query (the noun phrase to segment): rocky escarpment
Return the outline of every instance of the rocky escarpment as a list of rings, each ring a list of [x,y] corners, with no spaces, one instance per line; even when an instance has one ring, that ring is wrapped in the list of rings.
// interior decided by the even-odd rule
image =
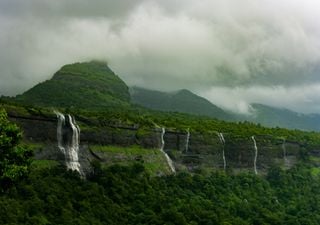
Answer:
[[[189,132],[189,141],[187,131],[180,131],[167,129],[164,138],[164,149],[172,159],[177,169],[184,169],[193,170],[203,168],[224,169],[223,150],[227,170],[240,171],[247,170],[254,171],[254,166],[255,150],[251,137],[239,138],[227,133],[223,134],[226,143],[222,143],[216,132],[206,133]],[[159,149],[161,145],[161,128],[146,128],[135,125],[111,124],[100,127],[96,127],[88,121],[81,118],[76,118],[81,128],[79,157],[79,161],[85,166],[86,173],[90,171],[90,162],[98,157],[90,151],[90,145],[109,145],[126,147],[136,145],[149,149]],[[309,150],[307,154],[303,145],[297,142],[277,138],[270,135],[254,136],[257,144],[258,151],[256,164],[258,173],[263,173],[272,166],[280,166],[284,168],[289,168],[296,164],[302,158],[308,156],[320,158],[320,150],[316,149]],[[41,142],[45,145],[36,152],[36,159],[47,159],[62,160],[62,156],[59,152],[57,145],[57,121],[56,117],[24,116],[12,115],[8,114],[10,119],[20,125],[24,133],[24,139],[28,142]],[[102,158],[103,154],[99,156],[101,161],[108,161]],[[188,149],[185,148],[188,141]]]
[[[167,144],[165,149],[170,153],[176,151],[180,152],[179,156],[175,159],[176,163],[184,165],[191,169],[206,167],[210,167],[218,169],[224,169],[224,159],[226,164],[226,170],[231,169],[236,171],[247,170],[252,170],[253,172],[255,153],[252,137],[237,139],[230,134],[224,134],[225,143],[222,143],[220,139],[216,133],[209,134],[191,133],[189,141],[189,147],[187,153],[185,147],[187,135],[186,133],[171,132],[166,135]],[[280,166],[284,168],[289,168],[296,164],[301,157],[303,147],[298,143],[290,141],[283,142],[285,141],[282,139],[276,139],[271,136],[255,136],[258,150],[257,159],[257,170],[263,173],[265,171],[272,166]],[[318,151],[314,150],[313,154]]]
[[[57,119],[54,117],[32,116],[22,116],[15,114],[9,114],[9,119],[14,122],[20,126],[23,132],[23,138],[26,143],[41,143],[35,153],[35,158],[38,159],[54,160],[59,161],[64,164],[66,163],[66,155],[59,149],[57,137]],[[90,162],[93,158],[88,149],[88,145],[83,144],[79,146],[79,152],[78,156],[82,166],[83,174],[89,174],[91,171]],[[72,136],[72,131],[68,130],[70,131],[66,131],[66,136]]]

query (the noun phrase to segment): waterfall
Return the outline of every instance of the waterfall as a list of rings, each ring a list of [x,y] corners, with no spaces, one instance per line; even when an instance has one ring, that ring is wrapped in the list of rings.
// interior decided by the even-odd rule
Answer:
[[[224,166],[224,170],[226,170],[226,165],[225,150],[225,141],[224,137],[222,133],[217,133],[217,134],[222,145],[222,155]]]
[[[185,152],[187,153],[189,148],[190,132],[188,128],[187,130],[187,135],[185,148]]]
[[[65,154],[65,148],[63,146],[63,126],[65,126],[65,119],[64,115],[59,112],[54,111],[56,112],[55,113],[58,119],[57,131],[57,135],[58,147],[60,150],[65,156],[66,152]]]
[[[253,136],[251,137],[252,141],[253,139],[255,152],[254,161],[254,170],[255,174],[258,174],[256,164],[257,160],[258,150],[256,143],[255,137]]]
[[[80,165],[78,157],[79,147],[79,143],[80,129],[76,124],[74,118],[69,115],[68,114],[69,123],[70,121],[70,126],[72,130],[72,139],[68,150],[69,162],[69,168],[76,171],[80,172]]]
[[[164,150],[165,143],[164,138],[165,132],[165,128],[162,128],[161,137],[161,145],[160,150],[164,155],[170,168],[173,173],[177,172],[175,170],[175,166],[174,168],[173,162],[166,152]]]
[[[83,175],[81,171],[81,166],[79,162],[79,145],[80,129],[78,125],[76,124],[75,120],[71,115],[67,115],[67,117],[65,117],[62,113],[58,112],[55,112],[56,115],[58,119],[57,131],[57,135],[58,147],[60,150],[64,155],[67,168],[72,170],[77,171],[82,175]],[[70,130],[71,132],[71,138],[70,135]]]

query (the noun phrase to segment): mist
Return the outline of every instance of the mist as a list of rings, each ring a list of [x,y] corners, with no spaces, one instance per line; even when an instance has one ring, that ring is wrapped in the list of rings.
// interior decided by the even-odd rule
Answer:
[[[107,61],[109,65],[127,84],[153,89],[168,91],[187,88],[207,98],[214,103],[226,109],[242,113],[250,113],[250,103],[259,103],[288,108],[299,112],[310,113],[320,113],[319,101],[320,93],[320,18],[319,14],[320,2],[313,0],[300,1],[296,0],[262,0],[258,1],[248,0],[239,1],[233,0],[187,0],[183,1],[175,0],[126,0],[112,1],[58,0],[54,1],[44,0],[1,0],[0,5],[0,95],[13,95],[20,94],[36,84],[52,77],[53,73],[65,64],[96,59]]]

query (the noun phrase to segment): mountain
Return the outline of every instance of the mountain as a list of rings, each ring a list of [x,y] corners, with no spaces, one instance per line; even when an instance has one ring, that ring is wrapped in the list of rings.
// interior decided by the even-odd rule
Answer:
[[[35,86],[21,95],[16,96],[16,101],[27,104],[42,106],[72,107],[90,109],[103,109],[110,106],[129,105],[130,97],[127,86],[104,62],[92,61],[90,62],[80,63],[76,63],[64,66],[58,71],[54,75],[51,79],[43,82]]]
[[[302,114],[285,109],[277,108],[259,104],[252,104],[253,113],[250,115],[243,115],[226,111],[216,106],[206,99],[195,94],[190,91],[185,89],[173,92],[164,92],[135,87],[129,88],[105,63],[97,61],[90,61],[92,62],[77,63],[66,65],[56,72],[51,79],[43,82],[35,86],[21,95],[16,96],[14,101],[28,105],[83,109],[90,110],[102,110],[118,108],[134,109],[131,103],[155,110],[171,112],[177,112],[205,116],[230,121],[248,121],[271,127],[282,127],[290,129],[315,130],[320,130],[320,115],[314,114]]]
[[[208,116],[211,117],[226,120],[231,120],[231,115],[223,110],[216,106],[206,99],[195,94],[188,90],[184,89],[178,91],[172,92],[165,92],[150,90],[138,87],[131,87],[130,90],[132,104],[133,103],[156,110],[186,113],[196,115]]]
[[[247,120],[254,122],[259,123],[264,126],[273,127],[284,127],[290,129],[313,130],[320,130],[320,115],[316,114],[303,114],[299,113],[283,108],[277,108],[260,104],[251,104],[254,112],[253,116],[246,117]]]
[[[131,101],[136,104],[149,108],[162,111],[170,111],[186,113],[196,115],[201,115],[231,121],[248,121],[261,124],[261,125],[269,127],[281,127],[289,129],[314,130],[320,130],[320,115],[316,114],[302,114],[283,108],[278,108],[256,103],[251,105],[253,114],[245,115],[225,111],[204,98],[197,95],[187,90],[182,90],[174,92],[164,92],[145,89],[137,87],[130,87]]]

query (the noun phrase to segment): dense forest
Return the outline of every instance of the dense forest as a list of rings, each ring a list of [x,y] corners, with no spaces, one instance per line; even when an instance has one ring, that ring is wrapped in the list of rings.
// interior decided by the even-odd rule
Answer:
[[[236,225],[263,224],[286,224],[290,225],[311,224],[318,224],[320,217],[320,181],[319,176],[312,175],[309,169],[301,165],[285,172],[278,168],[272,168],[266,177],[260,177],[250,173],[232,175],[219,172],[208,174],[199,173],[194,175],[186,173],[179,173],[174,176],[150,177],[139,163],[129,167],[115,165],[107,169],[100,169],[98,163],[95,168],[95,173],[87,180],[81,180],[77,173],[65,171],[64,167],[58,166],[47,168],[33,167],[28,177],[20,181],[12,188],[0,196],[0,224],[180,224],[232,224]]]

